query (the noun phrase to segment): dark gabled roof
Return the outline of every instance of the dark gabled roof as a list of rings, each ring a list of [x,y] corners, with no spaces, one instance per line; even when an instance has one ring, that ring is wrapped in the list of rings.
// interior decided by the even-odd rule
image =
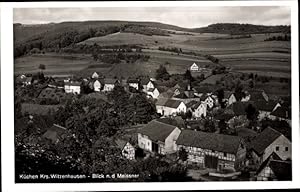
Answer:
[[[183,117],[177,116],[173,118],[167,118],[169,117],[164,118],[160,118],[155,120],[166,124],[167,124],[175,126],[179,128],[186,128],[186,126],[184,120],[181,118]]]
[[[202,103],[194,100],[191,101],[186,104],[187,109],[188,108],[194,108],[194,107],[197,103],[201,103],[200,104]]]
[[[237,136],[226,135],[213,133],[203,132],[201,131],[183,130],[179,136],[176,142],[177,145],[182,145],[187,146],[198,147],[204,149],[208,149],[216,151],[230,153],[235,155],[241,142],[241,138]]]
[[[174,98],[185,99],[190,98],[183,92],[182,92],[179,94],[174,96]]]
[[[159,98],[156,103],[156,105],[161,106],[163,106],[173,108],[177,108],[182,102],[183,101],[170,99],[163,98]]]
[[[247,92],[250,96],[250,100],[253,101],[257,102],[255,101],[265,100],[266,102],[266,99],[263,94],[265,93],[264,90],[252,89],[248,90]]]
[[[269,114],[277,117],[279,117],[287,119],[291,119],[291,109],[284,107],[277,107],[276,110],[275,110]]]
[[[200,98],[201,101],[203,101],[207,99],[208,97],[212,97],[210,98],[215,99],[209,94],[202,94]]]
[[[259,155],[263,154],[264,150],[271,144],[280,136],[282,135],[282,134],[275,130],[271,128],[265,128],[251,143],[251,148]]]
[[[245,115],[246,115],[246,110],[247,104],[250,104],[247,102],[243,102],[237,101],[239,102],[235,102],[228,106],[229,110],[230,108],[236,116]]]
[[[81,82],[73,81],[69,81],[71,82],[65,82],[65,85],[74,86],[80,86],[81,84]]]
[[[150,78],[146,77],[145,78],[141,78],[141,82],[140,80],[141,85],[147,85],[149,82],[150,80],[151,82]]]
[[[141,81],[138,79],[129,79],[128,78],[127,83],[139,83]]]
[[[259,167],[256,172],[256,174],[259,174],[264,168],[268,166],[271,160],[282,160],[277,154],[276,152],[272,152],[269,156]]]
[[[291,180],[292,178],[292,167],[291,162],[287,161],[275,160],[271,160],[269,164],[269,166],[272,170],[274,174],[278,180],[283,181]]]
[[[209,93],[213,92],[213,89],[210,87],[206,86],[202,86],[200,87],[196,87],[192,88],[196,91],[194,92],[201,93]]]
[[[106,84],[114,84],[118,82],[118,79],[106,78],[104,80],[105,85]]]
[[[225,99],[229,99],[229,97],[233,94],[235,94],[231,91],[224,91],[224,97]]]
[[[255,104],[256,108],[260,111],[265,111],[272,112],[272,111],[276,105],[277,103],[274,101],[270,101],[266,102],[265,100],[258,100],[260,101],[256,101]]]
[[[162,93],[158,96],[161,98],[171,98],[174,94],[174,93],[167,91]]]
[[[115,142],[118,148],[120,148],[122,151],[123,149],[127,143],[127,141],[120,139],[116,139]]]
[[[170,99],[168,100],[167,100],[165,104],[164,105],[164,106],[172,108],[176,108],[175,109],[183,102],[179,100],[174,100]]]
[[[160,141],[164,142],[167,137],[171,134],[176,127],[172,125],[157,121],[158,120],[153,120],[150,122],[145,126],[142,129],[138,130],[138,132],[149,137],[152,141]]]
[[[52,124],[54,125],[48,129],[43,135],[42,137],[49,139],[54,143],[60,138],[61,138],[61,135],[65,133],[67,129],[66,128],[56,124]]]

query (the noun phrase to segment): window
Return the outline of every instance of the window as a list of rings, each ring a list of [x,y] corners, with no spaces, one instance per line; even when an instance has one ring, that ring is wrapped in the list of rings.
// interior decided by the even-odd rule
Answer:
[[[279,151],[279,146],[276,146],[276,149],[274,150]]]
[[[285,151],[288,151],[288,147],[285,147]]]

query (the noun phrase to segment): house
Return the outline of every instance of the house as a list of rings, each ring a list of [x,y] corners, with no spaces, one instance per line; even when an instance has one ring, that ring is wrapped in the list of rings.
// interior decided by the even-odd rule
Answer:
[[[235,171],[238,170],[244,166],[246,154],[246,148],[243,141],[240,137],[228,135],[198,131],[186,130],[182,130],[176,142],[178,152],[182,148],[188,153],[188,157],[187,162],[192,164],[196,164],[201,167],[206,168],[210,168],[215,169],[219,171],[226,170],[231,170]]]
[[[277,154],[273,152],[268,158],[259,168],[256,173],[256,180],[259,181],[291,181],[292,179],[292,175],[291,162],[289,161],[283,161]]]
[[[272,112],[280,106],[280,104],[270,100],[271,101],[267,102],[264,100],[258,100],[260,101],[256,101],[255,104],[256,109],[259,111],[258,119],[261,120],[270,116],[271,112]]]
[[[275,110],[270,113],[269,118],[273,120],[277,119],[286,121],[287,122],[291,125],[291,109],[288,107],[277,107]]]
[[[99,74],[96,72],[95,71],[92,75],[92,79],[98,79],[99,78]]]
[[[194,72],[199,70],[199,66],[195,63],[193,63],[190,67],[190,71]]]
[[[192,101],[200,101],[200,98],[194,95],[193,92],[194,91],[184,91],[177,95],[174,94],[172,98],[172,99],[177,100],[183,101],[186,104]]]
[[[101,83],[99,80],[95,80],[93,83],[93,88],[95,92],[100,92],[102,84]]]
[[[216,102],[216,98],[212,96],[214,95],[210,94],[204,94],[206,95],[202,95],[200,98],[200,101],[203,101],[205,104],[206,102],[206,104],[209,108],[213,108],[213,106],[214,106]]]
[[[207,105],[206,103],[202,101],[203,102],[199,101],[198,102],[196,101],[192,101],[186,104],[187,106],[187,110],[191,111],[193,116],[193,117],[198,118],[202,117],[206,117],[207,109]]]
[[[179,136],[181,131],[178,127],[155,120],[150,121],[146,126],[139,130],[138,131],[138,146],[143,149],[150,152],[154,153],[163,154],[161,155],[175,153],[177,148],[175,142]]]
[[[50,140],[51,142],[55,144],[59,142],[63,137],[63,135],[66,131],[67,130],[66,128],[56,124],[52,124],[54,125],[48,129],[42,136],[42,138],[44,138]]]
[[[158,113],[159,113],[164,116],[168,116],[175,115],[179,113],[186,113],[187,109],[185,103],[179,100],[170,99],[160,98],[156,103],[157,114]]]
[[[150,80],[150,78],[142,78],[140,82],[141,85],[144,91],[145,89],[146,91],[150,89],[154,89],[155,87],[153,81]]]
[[[108,92],[113,90],[115,86],[115,85],[120,81],[116,79],[106,78],[104,80],[104,86],[102,91],[104,92]]]
[[[256,138],[255,137],[251,143],[251,152],[253,159],[253,164],[260,165],[274,152],[283,160],[286,160],[291,159],[291,141],[284,136],[284,135],[277,131],[271,128],[265,128]]]
[[[147,95],[152,97],[153,99],[157,99],[159,97],[160,93],[158,88],[150,88],[145,91],[144,89],[144,91]]]
[[[66,93],[71,93],[80,94],[81,88],[81,83],[76,81],[77,82],[73,81],[68,81],[70,82],[65,82],[64,85],[64,89]]]
[[[117,146],[121,151],[122,156],[130,160],[134,160],[135,158],[135,148],[128,142],[124,140],[120,139],[116,139],[115,142]]]
[[[128,78],[127,83],[129,86],[130,87],[132,87],[136,89],[137,90],[139,90],[140,80],[138,79],[129,79]]]
[[[245,91],[245,95],[247,95],[241,100],[244,101],[256,101],[254,102],[261,100],[268,102],[269,101],[269,97],[268,96],[264,91],[264,90],[251,89],[247,91]]]
[[[234,93],[230,91],[224,91],[224,100],[226,101],[227,105],[230,105],[236,102],[237,102],[237,101],[236,97]]]

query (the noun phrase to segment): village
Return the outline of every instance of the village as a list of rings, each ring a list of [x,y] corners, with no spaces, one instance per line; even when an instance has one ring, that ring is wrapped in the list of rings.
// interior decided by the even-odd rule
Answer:
[[[154,77],[141,77],[124,79],[110,78],[105,78],[95,71],[91,76],[80,80],[73,77],[65,78],[58,78],[46,77],[47,81],[39,93],[35,94],[40,103],[33,103],[24,98],[20,106],[21,116],[26,118],[28,124],[34,123],[36,116],[53,114],[67,106],[53,102],[53,100],[60,101],[67,97],[73,97],[100,98],[102,102],[109,102],[110,94],[118,87],[123,89],[124,93],[129,93],[131,98],[135,95],[143,95],[149,103],[153,103],[155,112],[148,112],[149,108],[137,108],[136,110],[147,110],[142,112],[152,114],[147,120],[140,120],[133,123],[114,137],[113,145],[117,146],[120,157],[132,161],[143,161],[148,158],[158,156],[168,162],[174,162],[187,168],[187,174],[194,180],[278,180],[291,180],[291,113],[290,102],[285,100],[271,100],[264,91],[251,88],[233,91],[203,87],[193,87],[189,78],[185,81],[178,83],[171,87],[164,86]],[[40,128],[39,137],[50,142],[54,146],[66,137],[67,127],[54,123],[46,129]],[[17,90],[39,85],[44,77],[41,71],[37,78],[29,75],[20,75],[16,78]],[[187,70],[187,74],[199,72],[203,70],[194,62]],[[99,100],[90,100],[91,103]],[[139,119],[134,117],[130,119]],[[141,158],[137,158],[140,154]]]

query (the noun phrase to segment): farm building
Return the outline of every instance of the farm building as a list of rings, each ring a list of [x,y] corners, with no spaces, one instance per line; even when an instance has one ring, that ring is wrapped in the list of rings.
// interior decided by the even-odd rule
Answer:
[[[199,70],[199,66],[195,63],[193,63],[190,67],[190,71],[194,72]]]
[[[105,80],[104,78],[104,84],[103,91],[106,92],[112,91],[117,83],[119,83],[119,80],[115,79],[106,78]]]
[[[261,181],[277,181],[275,180],[283,181],[287,181],[292,180],[292,169],[291,162],[289,161],[285,161],[281,160],[279,156],[275,153],[272,153],[268,158],[259,168],[256,173],[256,180]]]
[[[54,125],[48,129],[42,136],[44,138],[49,140],[53,143],[55,144],[59,142],[63,137],[63,135],[66,131],[67,130],[66,128],[56,124],[52,124]]]
[[[121,151],[122,156],[123,156],[128,159],[130,160],[134,160],[135,158],[135,148],[128,142],[124,140],[120,139],[116,139],[115,142],[117,146]]]
[[[267,102],[269,101],[269,97],[268,96],[265,92],[264,90],[250,89],[251,90],[245,91],[245,95],[247,95],[241,100],[244,101],[254,101],[254,102],[262,100]]]
[[[187,110],[191,111],[194,118],[206,117],[207,109],[207,105],[206,103],[202,101],[203,102],[197,101],[199,102],[195,101],[192,101],[186,104],[187,106]]]
[[[153,81],[150,80],[150,78],[142,78],[140,82],[141,85],[144,91],[145,89],[146,91],[150,89],[154,89],[155,87]]]
[[[200,101],[203,101],[209,108],[213,108],[217,102],[217,98],[215,97],[211,94],[205,94],[200,97]]]
[[[155,120],[153,120],[150,122],[144,127],[138,131],[138,146],[143,149],[150,152],[155,153],[163,154],[168,154],[176,152],[176,146],[175,142],[177,139],[181,131],[178,127]]]
[[[129,79],[128,78],[127,83],[129,86],[130,87],[132,87],[136,89],[137,90],[139,90],[140,86],[139,88],[140,84],[140,80],[138,79]]]
[[[175,115],[182,112],[185,113],[186,113],[186,106],[183,101],[171,99],[160,98],[156,103],[157,114],[158,113],[159,113],[164,116],[168,116]]]
[[[291,109],[287,107],[277,107],[275,110],[270,113],[269,118],[273,120],[277,119],[286,121],[287,122],[291,125]]]
[[[238,170],[244,166],[246,154],[246,148],[243,141],[240,137],[220,134],[204,132],[201,131],[183,130],[178,138],[176,142],[177,150],[180,150],[182,147],[188,154],[188,163],[196,164],[203,168],[212,168],[218,170],[218,171],[229,170],[235,171]]]
[[[230,105],[236,102],[237,102],[237,101],[236,97],[234,93],[230,91],[224,91],[224,100],[226,101],[227,105]]]
[[[283,160],[291,159],[291,141],[284,136],[284,135],[277,131],[271,128],[265,128],[251,143],[251,152],[253,159],[253,163],[257,165],[260,165],[274,152]]]
[[[146,90],[143,91],[149,96],[151,96],[151,98],[156,99],[159,97],[160,93],[158,88],[150,88]]]
[[[259,120],[269,117],[269,116],[271,113],[272,112],[280,106],[280,104],[270,100],[271,101],[267,102],[263,100],[258,100],[260,101],[256,101],[255,104],[256,107],[259,112],[258,118]]]
[[[80,82],[68,81],[70,82],[65,82],[64,87],[66,93],[71,93],[80,94],[81,88],[81,84]]]

